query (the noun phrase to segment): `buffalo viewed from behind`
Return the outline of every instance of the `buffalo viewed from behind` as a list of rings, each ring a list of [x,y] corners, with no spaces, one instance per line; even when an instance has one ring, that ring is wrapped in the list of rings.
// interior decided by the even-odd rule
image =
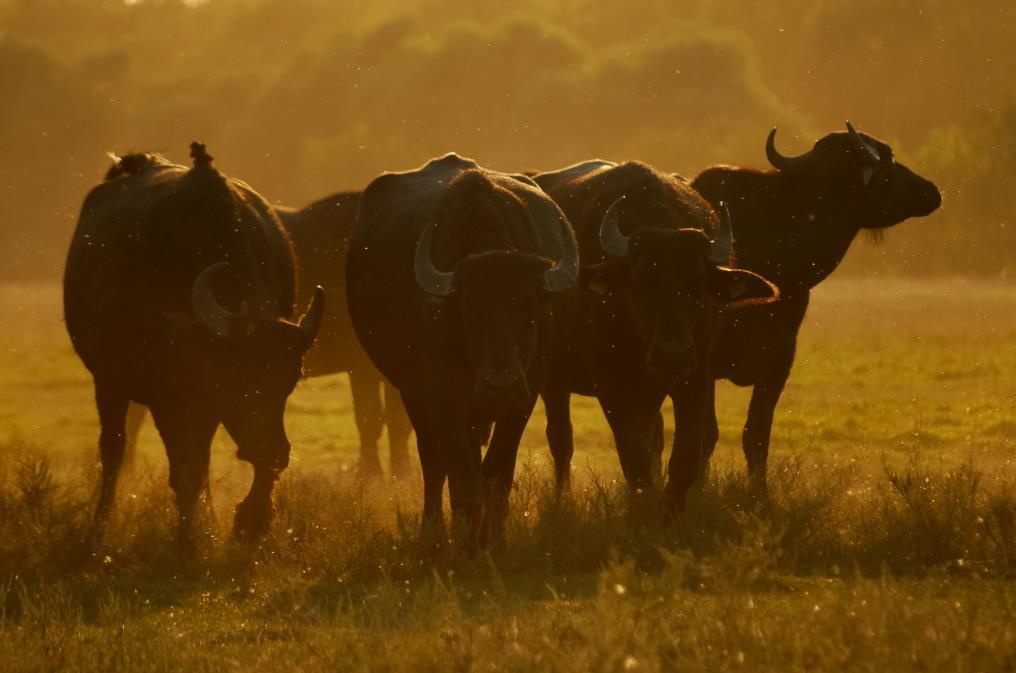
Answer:
[[[317,284],[323,287],[329,299],[323,318],[319,337],[304,358],[304,375],[312,377],[344,372],[349,372],[353,411],[360,439],[359,471],[362,476],[369,478],[382,476],[382,469],[378,454],[378,444],[383,428],[387,425],[391,474],[397,477],[407,476],[411,469],[407,443],[412,429],[397,389],[389,384],[370,360],[353,332],[346,301],[346,259],[349,241],[359,210],[362,193],[353,191],[338,193],[321,199],[301,209],[276,207],[276,211],[290,235],[298,265],[298,290],[300,295],[309,294]]]
[[[282,420],[286,401],[300,377],[302,356],[314,341],[323,311],[323,292],[319,287],[306,315],[297,323],[291,321],[294,305],[294,262],[288,239],[270,205],[247,184],[219,173],[202,144],[192,144],[193,168],[176,165],[153,153],[118,158],[104,181],[87,195],[69,250],[64,279],[65,322],[75,350],[93,376],[100,423],[101,485],[95,517],[99,533],[112,504],[125,445],[125,422],[129,401],[149,407],[166,448],[180,519],[180,541],[189,541],[199,496],[207,486],[211,441],[220,422],[238,445],[238,457],[254,465],[253,487],[236,509],[234,532],[242,538],[264,533],[270,521],[274,483],[289,461],[290,446]]]

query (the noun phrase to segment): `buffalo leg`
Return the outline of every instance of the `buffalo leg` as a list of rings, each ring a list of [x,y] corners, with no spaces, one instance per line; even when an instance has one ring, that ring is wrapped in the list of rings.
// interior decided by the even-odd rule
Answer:
[[[379,478],[383,473],[378,455],[378,443],[383,429],[384,415],[380,391],[381,379],[379,372],[363,367],[354,369],[350,373],[350,381],[354,414],[360,438],[360,474],[367,479]]]
[[[101,383],[97,380],[95,384],[95,394],[101,429],[99,443],[102,474],[98,500],[94,516],[96,531],[99,535],[114,501],[117,482],[124,458],[125,442],[125,427],[128,405],[128,397],[114,387]]]
[[[718,441],[719,433],[718,423],[715,406],[715,380],[706,384],[706,395],[704,409],[702,451],[702,463],[700,469],[700,477],[704,478],[708,472],[710,462]]]
[[[480,529],[484,514],[484,486],[481,465],[481,445],[462,414],[459,418],[452,417],[451,421],[437,428],[440,447],[448,477],[449,490],[454,528],[459,535],[464,535],[466,548],[474,549],[478,546]]]
[[[394,477],[404,477],[409,476],[411,469],[408,446],[410,435],[413,429],[399,391],[390,383],[384,380],[384,403],[385,422],[388,432],[388,440],[390,452],[390,462],[391,472]]]
[[[443,527],[443,492],[447,474],[441,449],[438,439],[431,428],[425,405],[413,399],[402,397],[416,433],[417,443],[424,483],[423,528]]]
[[[281,471],[280,468],[267,463],[256,463],[254,467],[254,477],[250,490],[245,498],[237,505],[234,521],[234,536],[241,540],[250,540],[265,534],[268,530],[272,515],[272,493]]]
[[[705,417],[708,396],[707,389],[713,383],[708,373],[699,369],[686,381],[680,384],[673,395],[675,422],[675,432],[673,448],[668,466],[668,475],[666,491],[668,505],[673,509],[683,509],[689,488],[700,478],[703,461],[703,444]]]
[[[559,493],[569,490],[571,482],[571,465],[574,451],[573,436],[573,428],[570,416],[570,392],[566,389],[544,392],[543,397],[547,422],[546,429],[546,435],[554,464],[556,488]]]
[[[532,404],[526,412],[506,416],[498,419],[495,425],[489,448],[482,464],[482,469],[486,494],[487,513],[481,531],[481,541],[486,544],[492,540],[500,539],[503,535],[510,494],[513,483],[519,445],[523,432],[532,412]]]
[[[652,442],[659,414],[660,402],[653,403],[642,400],[634,400],[619,396],[615,398],[601,397],[599,401],[613,433],[622,471],[629,486],[635,492],[645,491],[653,484],[652,471]]]
[[[742,435],[742,446],[747,462],[749,479],[764,488],[766,481],[767,460],[774,413],[786,379],[776,382],[760,383],[754,386],[749,406],[748,416]]]
[[[154,421],[166,448],[170,471],[170,484],[176,495],[179,518],[178,541],[188,547],[192,542],[198,501],[202,492],[207,490],[211,445],[218,422],[212,415],[194,406],[185,409],[174,405],[152,405],[151,410]]]
[[[126,418],[126,441],[123,465],[123,470],[128,473],[132,471],[136,465],[137,455],[137,444],[139,435],[148,413],[147,407],[139,403],[131,402],[128,407]]]
[[[650,443],[651,473],[654,484],[658,484],[663,477],[662,459],[664,447],[664,436],[663,417],[662,412],[658,412],[655,416],[654,423],[651,430]]]

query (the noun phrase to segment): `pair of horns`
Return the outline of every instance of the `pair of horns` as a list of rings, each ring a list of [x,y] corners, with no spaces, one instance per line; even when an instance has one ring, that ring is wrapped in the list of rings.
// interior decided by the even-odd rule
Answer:
[[[430,224],[424,230],[417,243],[414,264],[415,277],[420,288],[432,296],[450,296],[455,290],[455,272],[442,272],[434,267],[431,254],[434,225]],[[564,290],[574,285],[578,276],[579,265],[577,247],[566,222],[559,219],[556,231],[561,257],[554,266],[543,273],[542,287],[549,292],[556,292]]]
[[[626,197],[622,196],[613,202],[604,215],[600,228],[599,238],[602,249],[607,256],[622,258],[628,255],[630,237],[623,234],[620,230],[620,211]],[[717,264],[727,264],[733,250],[733,237],[729,211],[725,203],[721,202],[719,206],[720,226],[715,238],[711,241],[709,257],[710,261]]]
[[[775,147],[776,128],[770,131],[766,145],[766,155],[771,165],[781,171],[792,171],[810,164],[814,149],[799,156],[784,156]],[[853,147],[862,153],[867,163],[877,164],[882,160],[877,150],[860,135],[848,120],[846,125],[850,141]]]
[[[191,292],[192,309],[197,320],[211,332],[220,337],[225,338],[233,334],[236,324],[244,320],[276,320],[276,318],[267,318],[255,314],[235,313],[220,305],[215,296],[213,287],[215,277],[229,265],[224,262],[219,262],[206,267],[195,279]],[[297,324],[307,337],[309,342],[313,341],[317,334],[323,317],[324,299],[324,289],[317,285],[314,296],[307,311]]]

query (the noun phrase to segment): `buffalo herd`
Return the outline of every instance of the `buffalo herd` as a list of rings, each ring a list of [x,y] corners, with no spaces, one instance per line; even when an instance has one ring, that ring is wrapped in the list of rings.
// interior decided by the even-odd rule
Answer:
[[[785,156],[776,149],[774,129],[765,146],[771,170],[714,165],[690,180],[639,162],[588,161],[551,172],[500,173],[452,153],[409,171],[382,174],[360,192],[339,192],[300,210],[271,205],[248,185],[219,172],[203,144],[191,144],[192,168],[149,153],[116,157],[104,180],[87,194],[69,251],[64,278],[65,321],[75,350],[94,378],[102,472],[94,521],[100,535],[115,498],[117,480],[147,407],[165,446],[183,543],[191,539],[200,496],[207,490],[211,440],[220,423],[236,443],[238,457],[254,466],[250,492],[235,510],[234,535],[254,539],[270,527],[273,485],[290,460],[284,406],[300,377],[349,372],[360,445],[359,473],[365,480],[383,474],[377,445],[387,425],[391,473],[398,479],[412,472],[407,443],[415,430],[424,488],[423,527],[443,530],[443,492],[447,480],[455,531],[469,548],[486,545],[502,536],[521,436],[539,397],[543,400],[558,489],[568,489],[573,451],[571,394],[595,396],[612,432],[623,475],[633,493],[659,493],[664,516],[679,516],[690,488],[701,479],[718,439],[713,390],[717,378],[753,388],[742,443],[751,482],[763,495],[773,413],[792,367],[797,336],[813,288],[837,267],[860,229],[879,229],[934,212],[942,202],[937,187],[894,159],[891,147],[847,124],[846,131],[827,134],[802,156]],[[675,438],[665,470],[662,404],[673,401]]]

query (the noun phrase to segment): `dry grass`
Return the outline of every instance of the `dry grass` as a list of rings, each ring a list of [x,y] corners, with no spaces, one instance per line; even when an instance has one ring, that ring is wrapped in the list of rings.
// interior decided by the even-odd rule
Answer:
[[[175,514],[154,432],[143,435],[143,462],[125,484],[104,547],[86,545],[94,483],[95,423],[87,382],[59,329],[53,288],[6,288],[0,300],[18,320],[0,333],[6,440],[0,436],[0,670],[536,670],[773,670],[1012,670],[1016,663],[1016,475],[1012,475],[1016,392],[1005,373],[1016,370],[1016,289],[951,282],[915,285],[833,284],[816,298],[811,321],[802,336],[799,364],[776,420],[770,502],[757,503],[743,477],[736,444],[744,393],[725,389],[721,398],[721,444],[716,468],[676,526],[660,526],[653,498],[631,500],[617,481],[616,463],[597,410],[585,399],[574,404],[580,455],[574,494],[558,500],[550,487],[540,418],[534,419],[524,441],[528,457],[517,482],[505,545],[473,559],[417,538],[420,487],[416,480],[365,490],[348,468],[356,451],[343,378],[306,382],[293,400],[290,422],[298,459],[280,484],[273,532],[256,547],[236,545],[227,539],[230,512],[248,478],[220,437],[205,533],[196,553],[184,556],[172,543]]]

